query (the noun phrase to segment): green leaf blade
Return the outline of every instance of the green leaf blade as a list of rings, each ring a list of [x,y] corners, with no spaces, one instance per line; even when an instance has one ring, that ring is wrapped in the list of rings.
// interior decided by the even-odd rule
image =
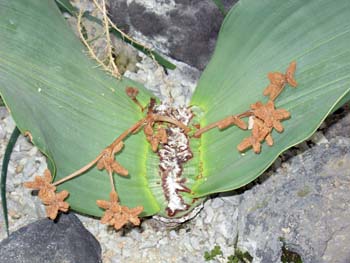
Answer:
[[[138,84],[126,79],[118,81],[111,77],[101,70],[96,69],[97,65],[84,54],[84,48],[67,26],[53,1],[33,1],[0,1],[0,80],[0,90],[7,106],[11,109],[11,113],[21,131],[29,131],[32,135],[35,143],[53,162],[57,170],[55,180],[60,179],[83,166],[94,158],[119,135],[144,116],[139,109],[125,93],[125,86],[136,86],[140,91],[138,98],[143,105],[149,102],[150,94]],[[122,203],[130,207],[144,205],[144,215],[156,214],[159,210],[159,206],[147,185],[145,163],[148,157],[144,154],[148,146],[142,135],[138,135],[129,137],[121,154],[117,155],[116,159],[129,170],[130,176],[125,178],[115,175],[116,186]],[[68,201],[75,210],[92,215],[99,216],[104,212],[96,206],[96,199],[108,199],[111,189],[108,176],[104,171],[99,171],[95,168],[77,178],[60,185],[59,189],[67,189],[70,193]]]
[[[291,112],[292,118],[283,122],[285,130],[282,134],[272,133],[275,143],[273,147],[269,147],[264,144],[261,154],[257,155],[250,150],[243,155],[237,152],[236,147],[243,138],[249,136],[249,132],[239,130],[232,128],[222,131],[214,130],[202,135],[200,152],[203,164],[204,178],[196,183],[193,189],[195,196],[204,196],[211,193],[232,190],[249,183],[262,173],[284,150],[306,139],[312,134],[335,105],[348,93],[350,86],[350,52],[347,47],[350,42],[350,2],[340,0],[336,5],[327,1],[285,1],[269,0],[263,1],[241,0],[227,16],[222,27],[214,56],[203,74],[190,104],[201,106],[205,113],[201,127],[230,115],[237,114],[248,110],[250,105],[259,100],[266,101],[262,94],[263,90],[269,83],[266,73],[275,71],[284,72],[291,61],[295,60],[297,64],[296,80],[300,83],[296,89],[288,87],[276,101],[276,105]]]

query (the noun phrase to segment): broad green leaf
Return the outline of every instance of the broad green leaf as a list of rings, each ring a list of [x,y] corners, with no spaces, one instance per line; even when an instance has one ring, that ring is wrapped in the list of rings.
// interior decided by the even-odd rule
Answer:
[[[148,103],[150,95],[139,85],[127,79],[118,81],[99,69],[94,61],[87,57],[83,46],[68,27],[53,0],[20,0],[12,1],[0,0],[0,88],[2,96],[21,132],[29,131],[33,135],[34,142],[47,156],[57,169],[55,181],[83,166],[94,158],[119,135],[144,116],[137,107],[126,95],[124,90],[126,86],[137,86],[140,91],[139,100],[144,104]],[[130,171],[130,176],[125,178],[115,175],[118,193],[123,204],[132,207],[143,205],[145,210],[143,216],[159,212],[159,205],[149,187],[146,177],[146,169],[148,146],[142,133],[132,136],[126,140],[124,150],[115,158]],[[59,189],[66,189],[71,193],[68,200],[72,208],[84,213],[99,216],[103,213],[96,205],[96,199],[107,199],[111,190],[107,173],[94,168],[83,175],[61,185]]]
[[[264,171],[276,158],[284,150],[308,138],[332,109],[350,89],[350,2],[346,0],[333,1],[323,0],[258,0],[240,0],[226,17],[221,30],[214,55],[202,76],[192,100],[192,104],[202,107],[205,115],[201,123],[202,127],[227,116],[243,112],[248,109],[249,105],[259,100],[266,101],[262,94],[263,90],[268,84],[267,73],[275,71],[284,72],[291,61],[295,60],[297,64],[296,78],[299,84],[296,90],[288,87],[277,100],[277,106],[291,112],[292,118],[283,122],[286,131],[281,134],[273,133],[275,143],[274,147],[263,146],[261,154],[254,154],[251,150],[243,154],[238,153],[236,147],[243,138],[249,136],[249,132],[231,128],[224,131],[213,130],[203,135],[201,139],[200,152],[203,165],[203,179],[198,181],[192,189],[197,196],[204,196],[214,192],[226,191],[240,187],[252,181]]]

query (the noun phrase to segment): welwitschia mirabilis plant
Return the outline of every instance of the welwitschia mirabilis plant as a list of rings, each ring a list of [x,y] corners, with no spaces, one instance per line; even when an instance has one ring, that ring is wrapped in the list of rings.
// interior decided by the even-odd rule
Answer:
[[[125,78],[117,81],[96,67],[96,63],[86,56],[83,46],[70,30],[52,0],[20,0],[10,1],[0,0],[0,90],[5,102],[22,133],[30,134],[34,144],[46,154],[53,169],[54,183],[96,159],[118,137],[128,131],[128,136],[113,145],[116,162],[127,170],[127,177],[114,173],[108,176],[104,170],[110,166],[96,163],[80,175],[57,186],[58,192],[69,191],[69,196],[66,200],[73,209],[88,214],[99,216],[117,202],[133,210],[134,214],[143,208],[141,216],[158,214],[167,217],[178,217],[187,213],[200,202],[200,198],[212,193],[231,190],[249,183],[262,173],[282,151],[308,138],[344,96],[349,96],[350,80],[350,52],[348,48],[350,41],[350,3],[346,0],[334,2],[323,0],[288,0],[282,2],[278,0],[240,0],[228,14],[222,26],[214,55],[202,76],[188,108],[167,109],[140,85]],[[221,130],[215,128],[195,137],[197,131],[208,125],[254,109],[250,105],[260,101],[262,105],[268,105],[269,96],[263,96],[263,90],[273,81],[266,76],[270,72],[285,72],[293,60],[297,63],[295,77],[299,86],[295,89],[286,87],[275,101],[276,108],[288,111],[292,117],[283,122],[284,132],[279,133],[272,129],[273,147],[263,143],[261,153],[256,155],[251,149],[241,154],[236,148],[250,133],[234,126]],[[160,159],[164,160],[166,147],[172,141],[186,143],[187,156],[180,166],[160,166]],[[175,133],[170,129],[180,129],[189,142],[171,138]],[[138,87],[137,104],[130,89],[125,93],[126,87]],[[174,177],[168,177],[164,171],[175,172],[170,167],[182,171]],[[114,183],[118,196],[111,194],[110,180]],[[128,130],[141,120],[145,120],[136,129]],[[165,110],[171,118],[164,120]],[[166,142],[162,129],[166,129],[167,138]],[[96,204],[96,200],[111,200],[104,202]],[[57,200],[61,200],[67,194],[62,194]],[[130,220],[138,223],[131,215]]]

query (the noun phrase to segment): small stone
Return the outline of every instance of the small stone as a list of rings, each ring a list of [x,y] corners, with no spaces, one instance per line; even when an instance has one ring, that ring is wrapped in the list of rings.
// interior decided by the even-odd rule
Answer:
[[[140,244],[140,249],[146,249],[153,248],[157,246],[157,243],[155,241],[151,240],[145,240],[144,242]]]
[[[18,174],[22,172],[24,168],[24,165],[20,164],[16,166],[15,170],[16,174]]]
[[[14,210],[10,209],[9,211],[8,209],[8,215],[13,219],[17,219],[21,218],[21,215]]]
[[[35,162],[34,158],[29,158],[31,159],[27,159],[27,161],[24,166],[23,171],[22,171],[25,176],[28,177],[32,176],[36,171]]]
[[[158,244],[161,246],[163,246],[167,244],[168,244],[168,242],[167,238],[161,238],[163,239],[159,240]]]
[[[30,155],[28,156],[33,156],[37,155],[38,151],[38,148],[34,147],[30,150],[29,150],[28,154]]]
[[[172,98],[173,97],[177,97],[181,95],[182,93],[182,89],[180,88],[173,88],[171,91]]]
[[[311,137],[310,140],[316,144],[322,144],[329,143],[328,139],[324,136],[322,132],[318,132],[314,133]]]
[[[12,131],[13,133],[15,126],[16,128],[16,125],[14,121],[11,116],[9,116],[5,118],[4,121],[5,125],[5,129],[8,134],[12,134]]]
[[[0,128],[0,140],[1,140],[5,139],[6,135],[6,131],[1,125]]]
[[[177,231],[171,230],[169,233],[170,240],[171,239],[176,239],[178,236],[179,235],[175,232]]]
[[[1,106],[0,109],[0,121],[4,121],[2,120],[5,119],[9,114],[7,109],[6,108],[6,107]]]
[[[282,227],[281,229],[284,234],[289,234],[291,231],[292,230],[288,227],[284,227],[286,228]]]

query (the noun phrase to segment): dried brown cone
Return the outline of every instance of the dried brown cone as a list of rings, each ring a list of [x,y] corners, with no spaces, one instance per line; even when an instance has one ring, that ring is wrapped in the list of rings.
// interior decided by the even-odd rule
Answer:
[[[110,193],[110,201],[102,200],[96,200],[98,206],[106,210],[101,220],[101,224],[107,224],[113,226],[117,230],[121,229],[125,225],[130,222],[134,225],[140,225],[140,220],[138,216],[143,210],[143,206],[139,206],[131,209],[125,206],[121,206],[118,201],[118,194],[114,191]]]
[[[125,168],[119,163],[114,159],[114,154],[118,152],[122,149],[124,145],[123,142],[118,143],[114,148],[108,147],[103,151],[103,155],[97,163],[96,167],[100,170],[107,169],[105,170],[109,173],[113,173],[114,172],[122,176],[127,176],[129,171]]]
[[[47,189],[52,189],[54,192],[56,189],[56,187],[51,184],[52,178],[52,176],[50,170],[46,169],[43,176],[35,176],[34,181],[30,182],[25,182],[24,185],[27,189],[28,188],[36,190]]]
[[[153,127],[154,123],[152,122],[148,122],[144,127],[144,132],[146,136],[147,141],[151,144],[151,148],[153,152],[156,152],[158,149],[159,143],[165,144],[168,140],[168,136],[165,128],[161,127],[158,127],[157,132],[158,133],[155,133]]]
[[[157,136],[153,136],[149,138],[149,143],[150,141],[152,151],[155,152],[158,150],[159,142],[159,138]]]
[[[255,116],[264,122],[265,126],[276,129],[278,132],[282,132],[284,129],[280,121],[290,118],[290,114],[287,110],[283,109],[275,109],[275,107],[274,102],[270,100],[265,104],[261,103],[260,101],[252,105],[251,106],[251,110],[252,109]]]
[[[69,208],[69,204],[63,200],[69,196],[68,191],[62,191],[58,193],[55,193],[56,187],[51,184],[52,178],[51,172],[47,169],[46,169],[43,176],[36,176],[33,182],[24,182],[24,186],[35,190],[39,190],[38,195],[42,202],[45,206],[47,216],[53,220],[56,218],[59,211],[67,212]]]
[[[285,85],[285,78],[283,74],[276,72],[274,73],[270,73],[269,72],[268,77],[270,80],[270,84],[264,89],[263,94],[265,96],[269,96],[270,99],[273,100],[281,93]],[[279,79],[281,75],[282,77],[283,75],[283,82],[281,83]]]
[[[154,132],[153,129],[153,123],[149,122],[144,126],[144,133],[146,136],[147,137],[152,136]]]
[[[295,61],[291,62],[287,69],[285,74],[283,74],[279,72],[273,72],[268,74],[268,77],[271,83],[267,86],[263,92],[264,97],[265,96],[269,96],[270,100],[275,100],[280,93],[281,93],[284,88],[286,83],[293,87],[297,87],[297,83],[294,77],[294,76],[296,69],[296,63]]]
[[[262,121],[256,118],[254,118],[254,123],[251,136],[244,139],[243,140],[237,147],[238,151],[242,152],[252,147],[254,152],[256,153],[260,153],[261,149],[261,142],[266,138],[268,138],[269,144],[272,142],[271,146],[273,143],[272,138],[270,134],[271,130],[271,128],[266,127]]]
[[[131,87],[127,87],[125,90],[125,91],[127,95],[128,96],[133,99],[135,99],[139,92],[137,88]]]
[[[157,134],[157,136],[162,144],[166,144],[168,141],[168,136],[165,128],[159,128]]]
[[[59,211],[66,212],[69,210],[69,205],[68,203],[64,201],[68,196],[69,192],[65,190],[62,191],[58,193],[54,193],[49,199],[48,197],[43,200],[42,200],[46,207],[45,206],[46,213],[49,218],[53,220],[57,217]]]

